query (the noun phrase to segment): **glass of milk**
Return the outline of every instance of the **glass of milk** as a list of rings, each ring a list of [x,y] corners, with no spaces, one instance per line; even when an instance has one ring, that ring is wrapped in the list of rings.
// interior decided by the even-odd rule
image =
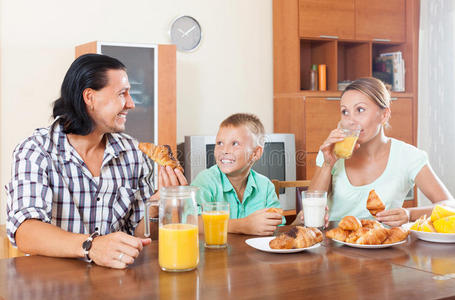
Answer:
[[[327,192],[317,191],[302,191],[302,200],[304,215],[304,225],[308,227],[324,227],[325,223],[325,210],[327,203]]]

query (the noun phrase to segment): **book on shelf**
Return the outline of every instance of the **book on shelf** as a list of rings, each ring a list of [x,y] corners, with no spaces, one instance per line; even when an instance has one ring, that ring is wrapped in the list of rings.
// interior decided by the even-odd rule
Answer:
[[[375,59],[373,67],[373,76],[379,79],[392,86],[392,91],[399,92],[405,92],[405,63],[401,51],[394,52],[382,53],[377,57]]]

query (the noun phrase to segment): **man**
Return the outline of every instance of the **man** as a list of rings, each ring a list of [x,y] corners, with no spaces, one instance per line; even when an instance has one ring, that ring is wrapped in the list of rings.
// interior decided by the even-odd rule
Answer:
[[[144,202],[148,199],[157,200],[159,196],[155,194],[151,182],[154,167],[137,147],[137,142],[124,133],[127,112],[135,107],[129,92],[130,86],[124,64],[115,59],[104,55],[88,54],[77,58],[68,70],[61,87],[61,97],[54,102],[53,112],[54,122],[50,127],[36,130],[33,135],[17,146],[13,155],[12,180],[6,187],[8,196],[7,207],[7,233],[12,243],[17,245],[20,250],[27,253],[58,257],[83,257],[100,265],[115,268],[123,268],[132,263],[144,246],[150,243],[150,239],[143,238],[143,218]],[[188,184],[181,171],[169,168],[159,170],[159,186]]]

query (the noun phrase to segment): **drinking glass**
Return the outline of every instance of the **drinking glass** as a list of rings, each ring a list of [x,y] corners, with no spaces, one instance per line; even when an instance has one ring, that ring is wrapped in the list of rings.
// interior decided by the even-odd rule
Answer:
[[[304,225],[308,227],[324,227],[325,223],[325,210],[327,203],[327,192],[317,191],[302,191],[302,202],[304,214]]]
[[[227,246],[227,234],[228,230],[229,210],[229,203],[224,201],[217,202],[207,202],[202,204],[203,211],[202,213],[202,217],[204,225],[205,247],[210,248],[223,248]]]
[[[349,159],[352,155],[355,146],[359,136],[361,129],[360,125],[346,120],[339,121],[339,126],[344,133],[345,133],[345,137],[343,141],[337,142],[334,147],[334,152],[337,157],[345,159]]]

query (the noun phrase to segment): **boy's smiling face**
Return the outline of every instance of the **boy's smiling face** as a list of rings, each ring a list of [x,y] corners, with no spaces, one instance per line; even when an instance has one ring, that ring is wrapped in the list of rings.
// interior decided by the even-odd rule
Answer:
[[[215,151],[214,152],[216,162],[221,171],[228,176],[246,175],[255,161],[260,158],[260,153],[258,158],[258,147],[261,151],[262,148],[255,145],[253,134],[249,130],[246,126],[241,126],[237,127],[231,126],[226,127],[221,127],[218,132],[216,139]]]

